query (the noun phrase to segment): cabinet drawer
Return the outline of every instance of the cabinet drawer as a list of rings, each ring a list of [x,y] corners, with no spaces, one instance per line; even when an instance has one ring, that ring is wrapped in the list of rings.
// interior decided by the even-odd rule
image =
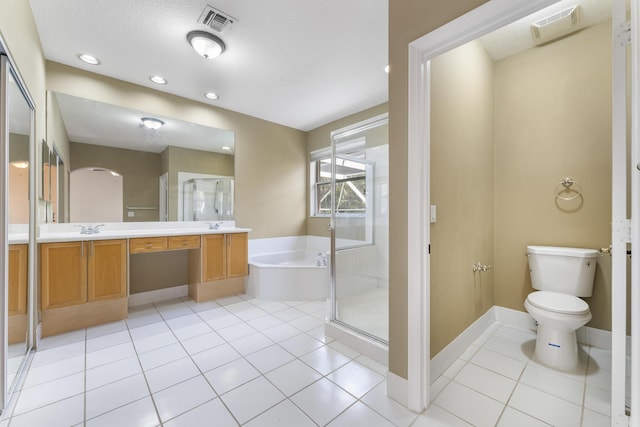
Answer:
[[[168,250],[167,237],[147,237],[145,238],[133,238],[129,240],[129,253],[144,253],[162,251]]]
[[[200,235],[187,235],[185,236],[174,236],[168,237],[168,247],[170,250],[177,249],[192,249],[200,247]]]

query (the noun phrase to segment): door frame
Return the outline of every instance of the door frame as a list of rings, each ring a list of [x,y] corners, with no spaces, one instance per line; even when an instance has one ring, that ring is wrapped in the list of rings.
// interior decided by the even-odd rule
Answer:
[[[430,266],[429,261],[430,227],[429,219],[430,191],[430,60],[435,57],[521,18],[557,2],[559,0],[491,0],[479,7],[431,32],[409,43],[408,126],[408,147],[407,190],[408,194],[407,211],[408,238],[407,283],[408,288],[407,335],[407,405],[409,409],[420,413],[430,404]]]

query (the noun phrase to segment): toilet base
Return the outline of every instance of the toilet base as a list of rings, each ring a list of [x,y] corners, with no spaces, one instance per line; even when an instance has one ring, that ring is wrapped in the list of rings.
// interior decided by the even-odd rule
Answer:
[[[534,354],[536,361],[551,368],[563,371],[572,371],[579,368],[579,364],[577,340],[575,331],[565,331],[547,328],[540,324],[538,327],[536,343]]]

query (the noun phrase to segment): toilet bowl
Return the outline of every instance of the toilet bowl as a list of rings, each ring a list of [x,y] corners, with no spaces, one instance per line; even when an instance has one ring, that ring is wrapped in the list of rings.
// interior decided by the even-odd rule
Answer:
[[[578,297],[547,291],[538,291],[530,294],[525,301],[524,305],[526,309],[536,321],[538,326],[534,356],[535,360],[543,364],[560,370],[569,371],[577,369],[579,364],[576,330],[585,325],[592,317],[587,303]]]
[[[598,250],[574,248],[539,246],[527,246],[532,287],[538,290],[528,295],[524,303],[524,307],[536,321],[538,326],[534,357],[536,361],[552,368],[565,371],[575,370],[579,367],[578,348],[576,336],[576,330],[586,324],[592,317],[587,303],[578,297],[591,297],[597,259],[599,255]]]

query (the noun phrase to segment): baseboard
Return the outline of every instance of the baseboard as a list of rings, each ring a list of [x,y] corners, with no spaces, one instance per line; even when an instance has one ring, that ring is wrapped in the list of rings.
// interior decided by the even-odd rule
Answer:
[[[408,407],[408,380],[388,371],[387,374],[387,396],[405,407]]]
[[[433,382],[456,360],[462,355],[467,348],[487,330],[496,319],[495,311],[496,307],[492,307],[460,334],[442,350],[431,359],[430,368],[430,374]]]
[[[129,295],[128,300],[128,306],[132,307],[162,301],[170,299],[184,297],[188,296],[188,285],[182,285],[173,287],[138,293]]]
[[[334,322],[325,322],[325,335],[350,348],[388,367],[388,346],[354,332]]]

